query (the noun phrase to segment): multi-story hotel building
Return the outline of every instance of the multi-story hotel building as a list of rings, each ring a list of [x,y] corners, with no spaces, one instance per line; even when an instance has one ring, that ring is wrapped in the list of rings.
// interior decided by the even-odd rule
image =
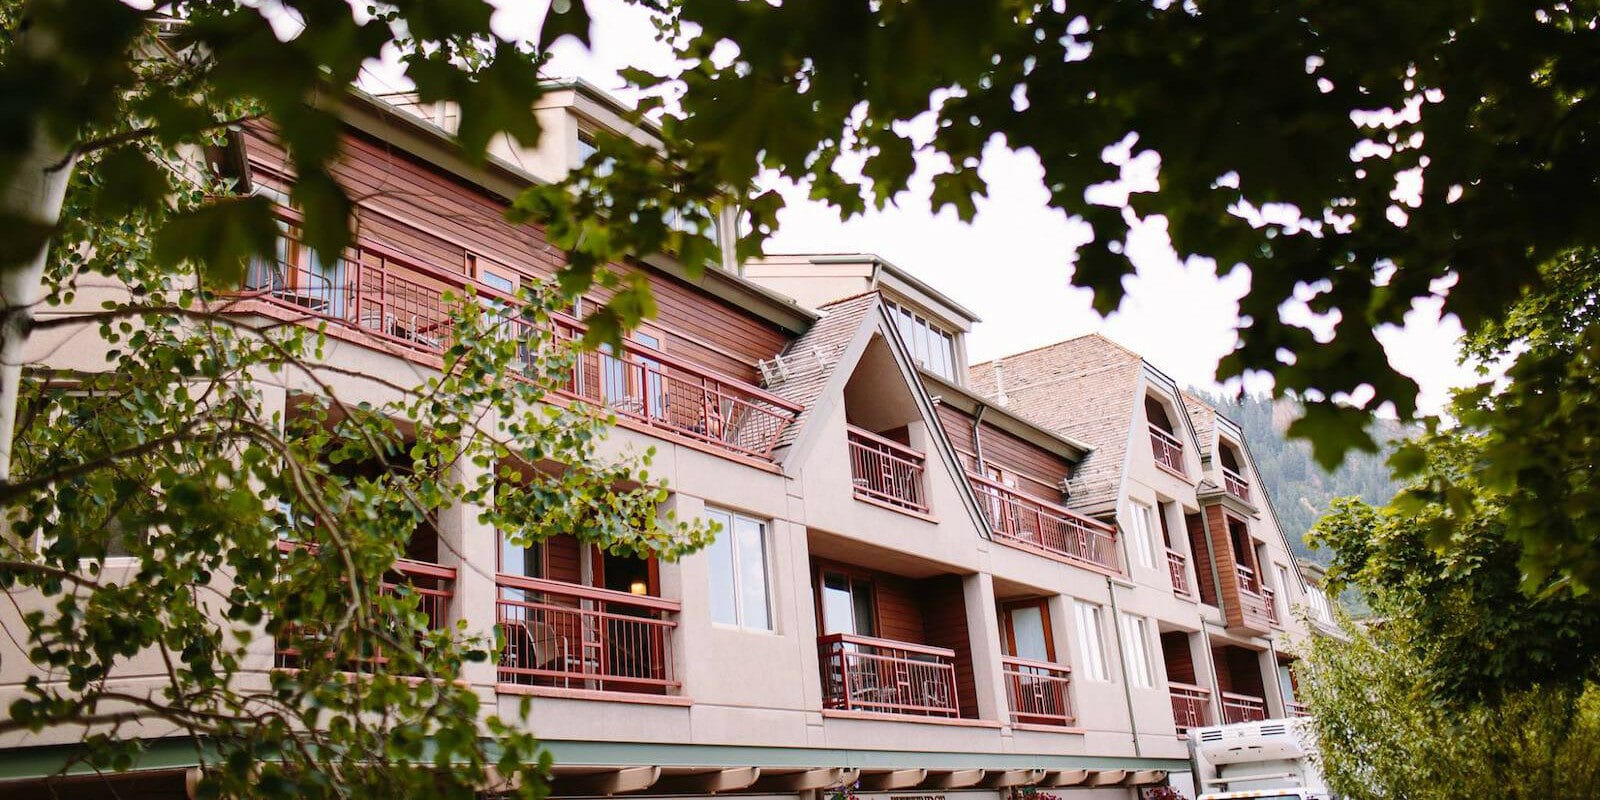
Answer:
[[[1028,787],[1085,798],[1127,798],[1189,769],[1185,728],[1296,713],[1285,644],[1308,633],[1290,610],[1312,597],[1281,534],[1240,430],[1137,355],[1095,335],[969,366],[965,340],[978,318],[895,265],[864,255],[775,256],[756,263],[715,265],[697,276],[659,254],[616,267],[647,277],[661,310],[618,351],[591,354],[575,376],[570,393],[618,415],[608,447],[657,450],[651,473],[665,480],[676,516],[720,522],[716,543],[673,563],[611,556],[559,535],[529,550],[512,550],[468,508],[454,510],[417,536],[403,570],[432,587],[439,624],[502,633],[506,646],[497,663],[469,664],[463,677],[508,718],[531,697],[531,724],[556,760],[554,795],[793,797],[847,787],[860,796],[991,798]],[[438,363],[445,292],[472,286],[490,295],[551,275],[563,256],[536,227],[507,223],[502,210],[525,185],[557,179],[585,156],[589,134],[603,128],[646,138],[601,94],[579,83],[554,92],[538,112],[548,133],[536,151],[500,146],[485,165],[464,161],[450,143],[451,111],[361,98],[348,104],[340,178],[356,198],[357,241],[338,264],[321,263],[290,238],[248,277],[249,314],[326,323],[331,342],[324,357],[351,371],[422,381]],[[0,778],[33,789],[81,732],[63,729],[2,741]],[[236,161],[251,190],[280,198],[291,177],[268,125],[239,135]],[[142,775],[141,791],[182,793],[182,746]],[[32,669],[12,643],[0,642],[0,694],[13,691]],[[40,351],[85,366],[99,359],[92,330]],[[265,400],[292,414],[297,386],[287,378]],[[262,671],[293,665],[266,641],[258,655]],[[355,401],[370,386],[340,382]]]

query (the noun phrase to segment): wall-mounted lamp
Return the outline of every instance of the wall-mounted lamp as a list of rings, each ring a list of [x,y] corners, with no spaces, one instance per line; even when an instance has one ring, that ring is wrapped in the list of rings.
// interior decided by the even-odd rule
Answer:
[[[646,582],[641,580],[634,580],[629,587],[629,592],[634,595],[641,596],[648,594],[648,586]]]

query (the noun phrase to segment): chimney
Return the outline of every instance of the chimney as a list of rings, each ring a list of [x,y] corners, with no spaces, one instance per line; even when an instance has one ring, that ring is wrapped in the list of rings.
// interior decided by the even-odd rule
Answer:
[[[1005,390],[1004,375],[1004,366],[1002,360],[996,359],[994,366],[994,372],[996,400],[999,406],[1004,407],[1008,406],[1008,398]]]

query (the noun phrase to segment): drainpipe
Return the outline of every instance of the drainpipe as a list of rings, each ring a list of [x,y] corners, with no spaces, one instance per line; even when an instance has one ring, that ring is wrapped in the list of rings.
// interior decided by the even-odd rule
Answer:
[[[1223,719],[1220,695],[1222,691],[1220,687],[1220,681],[1217,675],[1217,665],[1209,634],[1208,623],[1201,618],[1201,632],[1205,649],[1211,672],[1213,693],[1211,693],[1215,724],[1219,725],[1223,724]]]
[[[972,424],[974,446],[977,472],[982,476],[985,472],[986,466],[981,439],[981,422],[987,409],[987,405],[979,403]]]
[[[1133,705],[1126,653],[1123,652],[1126,640],[1121,630],[1120,612],[1117,604],[1116,585],[1110,576],[1105,577],[1110,599],[1113,627],[1116,636],[1117,648],[1120,658],[1125,700],[1136,759],[1142,757],[1135,711]]]

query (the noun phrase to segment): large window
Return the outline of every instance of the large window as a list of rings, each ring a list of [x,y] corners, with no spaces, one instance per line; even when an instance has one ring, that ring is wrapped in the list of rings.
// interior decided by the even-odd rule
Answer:
[[[720,525],[720,531],[706,550],[710,562],[711,602],[712,620],[717,623],[758,630],[772,630],[765,522],[735,513],[707,508],[706,516]]]
[[[1123,614],[1123,652],[1132,685],[1143,688],[1150,688],[1154,683],[1149,631],[1149,623],[1146,618],[1127,614]]]
[[[930,372],[953,382],[960,383],[954,335],[922,316],[899,304],[888,302],[899,333],[917,363]]]
[[[1137,502],[1130,502],[1131,541],[1139,564],[1145,568],[1150,569],[1156,566],[1154,545],[1152,541],[1152,510],[1150,506]]]
[[[1075,607],[1078,630],[1078,641],[1082,665],[1082,673],[1087,679],[1104,682],[1110,679],[1107,665],[1103,625],[1103,611],[1100,605],[1076,600]]]

